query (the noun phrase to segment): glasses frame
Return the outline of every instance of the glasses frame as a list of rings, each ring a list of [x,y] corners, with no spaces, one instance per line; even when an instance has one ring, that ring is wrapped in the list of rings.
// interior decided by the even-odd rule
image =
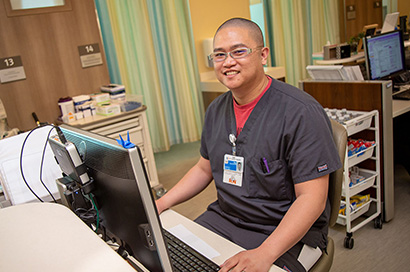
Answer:
[[[208,55],[208,59],[211,61],[216,62],[222,62],[226,60],[228,56],[228,55],[233,59],[240,59],[244,58],[248,56],[252,53],[258,50],[263,48],[263,46],[258,46],[260,47],[251,48],[243,47],[237,48],[231,51],[227,52],[214,52]],[[242,56],[238,57],[233,56],[232,53],[233,52],[242,49],[246,49],[246,54]],[[224,59],[218,60],[214,60],[215,54],[222,54],[225,56]]]

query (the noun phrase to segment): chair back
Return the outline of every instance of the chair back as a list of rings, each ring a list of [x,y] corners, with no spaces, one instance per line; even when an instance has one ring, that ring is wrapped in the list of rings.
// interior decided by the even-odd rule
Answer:
[[[330,202],[331,208],[331,213],[329,221],[329,227],[333,227],[337,220],[339,212],[340,206],[341,197],[343,180],[344,174],[344,166],[346,153],[347,143],[347,133],[345,127],[337,122],[331,119],[331,123],[333,132],[333,138],[337,149],[339,154],[340,159],[342,163],[342,167],[329,175],[329,184],[328,197]]]

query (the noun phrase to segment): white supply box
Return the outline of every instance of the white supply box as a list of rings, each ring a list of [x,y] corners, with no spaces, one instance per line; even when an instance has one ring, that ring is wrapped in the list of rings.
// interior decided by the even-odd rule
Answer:
[[[109,105],[105,105],[96,107],[96,111],[98,115],[108,116],[118,114],[121,112],[121,109],[119,104],[107,104]]]
[[[94,93],[96,94],[92,94],[91,97],[92,101],[94,102],[98,105],[100,105],[105,103],[109,103],[110,99],[110,95],[107,93]]]

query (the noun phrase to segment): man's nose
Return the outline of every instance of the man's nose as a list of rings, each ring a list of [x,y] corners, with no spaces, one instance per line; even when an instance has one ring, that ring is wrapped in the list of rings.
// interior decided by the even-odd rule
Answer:
[[[229,54],[227,54],[227,58],[225,59],[223,64],[225,65],[223,66],[231,66],[235,64],[236,64],[236,59],[232,58],[233,57]]]

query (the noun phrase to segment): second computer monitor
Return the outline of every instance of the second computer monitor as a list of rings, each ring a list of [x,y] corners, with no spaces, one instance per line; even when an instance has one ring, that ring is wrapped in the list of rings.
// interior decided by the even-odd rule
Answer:
[[[368,36],[364,38],[364,44],[367,75],[369,80],[381,80],[392,79],[401,73],[405,72],[405,58],[403,41],[401,32],[397,29],[396,31],[388,32],[373,36]]]

